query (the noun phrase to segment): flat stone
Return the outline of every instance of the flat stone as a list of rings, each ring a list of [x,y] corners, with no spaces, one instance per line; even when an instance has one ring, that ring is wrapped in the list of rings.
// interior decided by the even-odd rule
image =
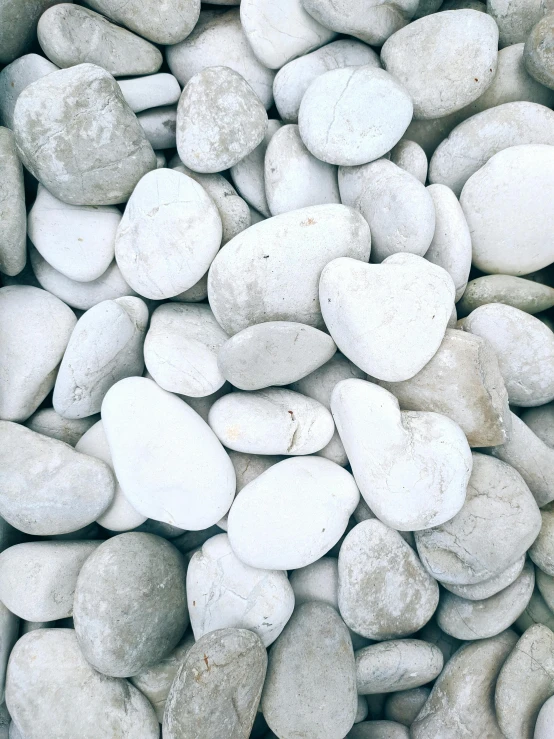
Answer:
[[[0,73],[0,123],[13,130],[13,115],[17,99],[22,90],[29,84],[58,69],[54,64],[47,59],[32,52],[18,58],[6,66]]]
[[[73,612],[76,633],[80,648],[89,663],[100,672],[111,677],[129,677],[158,662],[169,654],[181,639],[189,622],[185,589],[185,566],[183,557],[174,546],[162,538],[149,534],[131,532],[118,535],[102,543],[86,561],[79,574],[76,585]]]
[[[42,13],[51,6],[57,4],[61,0],[2,0],[0,7],[0,63],[5,64],[11,62],[31,47],[36,38],[37,24]]]
[[[395,164],[409,173],[419,181],[425,185],[427,178],[428,164],[426,155],[423,149],[418,143],[405,139],[401,139],[395,147],[391,151],[391,161]]]
[[[135,116],[125,102],[119,86],[108,72],[93,64],[80,64],[74,67],[49,74],[26,87],[19,96],[14,113],[14,131],[18,148],[24,165],[55,197],[67,203],[77,205],[106,205],[125,202],[142,176],[156,167],[156,157]]]
[[[419,687],[435,679],[443,669],[443,656],[441,650],[436,646],[417,639],[402,639],[381,642],[364,648],[356,652],[356,677],[358,694],[390,693]]]
[[[228,520],[228,535],[233,550],[239,559],[247,565],[264,569],[288,570],[305,567],[319,559],[331,549],[345,532],[349,519],[359,500],[358,490],[351,474],[331,461],[319,457],[305,456],[282,461],[268,469],[242,489],[231,508]]]
[[[281,737],[292,737],[295,733],[308,738],[331,739],[345,736],[354,723],[357,707],[354,655],[348,630],[335,610],[326,604],[318,603],[306,603],[297,609],[269,654],[268,670],[262,700],[262,710],[269,727]]]
[[[436,353],[443,339],[454,301],[455,288],[451,277],[445,270],[413,254],[399,253],[389,257],[381,264],[366,264],[350,258],[335,259],[326,266],[321,275],[319,290],[322,313],[328,329],[340,351],[364,371],[378,379],[396,382],[413,378]]]
[[[256,714],[266,673],[267,661],[266,652],[259,638],[251,631],[230,628],[216,631],[204,636],[190,649],[175,678],[167,699],[163,723],[163,735],[168,739],[178,739],[198,732],[199,725],[204,736],[249,737]]]
[[[0,168],[3,174],[0,186],[0,221],[1,225],[0,242],[0,272],[12,276],[19,274],[26,264],[26,214],[23,169],[19,158],[13,133],[7,128],[0,128]]]
[[[245,79],[236,72],[226,66],[213,66],[200,71],[189,80],[181,96],[177,111],[177,150],[183,163],[195,171],[207,173],[218,172],[230,168],[257,147],[265,135],[268,120],[266,111],[260,100]]]
[[[167,105],[143,111],[137,115],[137,119],[146,137],[153,149],[160,149],[175,148],[176,144],[177,108],[175,105]]]
[[[92,416],[82,419],[66,419],[61,416],[52,408],[42,408],[35,412],[24,424],[28,428],[42,435],[62,441],[74,447],[80,439],[98,420],[98,416]]]
[[[161,66],[163,59],[161,52],[153,45],[142,38],[111,22],[102,15],[72,3],[62,3],[54,6],[43,13],[38,24],[38,39],[42,49],[47,57],[61,69],[84,63],[96,64],[114,76],[127,76],[156,73]]]
[[[415,21],[397,32],[386,41],[381,51],[381,60],[385,69],[405,87],[413,100],[415,118],[439,118],[459,110],[480,96],[492,81],[496,69],[497,57],[498,29],[495,22],[487,14],[472,10],[464,9],[433,14]]]
[[[331,204],[308,207],[268,219],[255,225],[238,235],[218,253],[211,266],[208,281],[208,293],[210,305],[218,322],[230,336],[249,326],[269,321],[293,321],[324,329],[318,295],[318,285],[321,272],[328,262],[340,256],[346,256],[368,262],[370,250],[369,228],[363,217],[352,209],[342,205]]]
[[[371,64],[361,66],[337,68],[320,75],[313,80],[303,96],[298,116],[298,121],[301,138],[310,152],[322,161],[343,166],[361,165],[379,158],[389,151],[402,137],[412,117],[413,107],[409,92],[397,79],[387,72]]]
[[[172,297],[193,286],[206,272],[220,247],[222,231],[221,219],[214,203],[200,185],[182,173],[167,169],[160,169],[149,173],[141,179],[130,198],[117,232],[115,244],[116,261],[125,279],[141,295],[156,300]]]
[[[389,528],[376,519],[369,519],[355,526],[345,539],[339,554],[339,585],[338,598],[340,613],[346,624],[357,633],[371,639],[384,640],[411,635],[424,625],[432,616],[438,603],[439,591],[437,583],[422,566],[416,554],[397,532]]]
[[[532,545],[529,550],[529,555],[533,562],[547,575],[554,576],[554,504],[544,507],[541,511],[542,525],[538,536]]]
[[[291,384],[314,371],[329,361],[336,351],[336,346],[330,336],[312,327],[300,323],[277,321],[258,324],[247,328],[235,335],[220,347],[217,360],[220,370],[225,378],[234,386],[242,390],[256,390],[275,385],[279,386]]]
[[[427,702],[410,728],[410,736],[414,739],[435,739],[439,736],[443,739],[460,739],[460,726],[468,737],[487,737],[491,739],[503,739],[503,735],[497,722],[494,706],[494,693],[497,677],[503,664],[517,642],[517,636],[513,631],[507,630],[492,638],[471,642],[461,647],[449,661],[435,683]]]
[[[459,585],[448,583],[440,583],[446,590],[463,599],[471,601],[482,601],[502,591],[513,583],[520,576],[526,561],[525,554],[522,557],[500,573],[484,581],[469,585]]]
[[[467,489],[466,501],[460,512],[451,520],[431,529],[416,532],[415,537],[419,555],[426,569],[440,581],[460,585],[473,584],[487,580],[503,571],[520,558],[537,537],[541,524],[540,513],[532,495],[519,473],[505,463],[486,455],[474,453],[472,474]]]

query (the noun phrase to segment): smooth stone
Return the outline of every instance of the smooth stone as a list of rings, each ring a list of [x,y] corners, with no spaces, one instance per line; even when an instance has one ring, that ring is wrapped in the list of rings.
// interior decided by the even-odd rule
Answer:
[[[435,616],[431,620],[426,623],[418,633],[418,637],[429,643],[434,644],[442,651],[445,665],[461,645],[461,641],[442,631],[437,624]]]
[[[538,536],[530,548],[528,553],[532,561],[547,575],[554,576],[554,504],[547,506],[541,510],[542,525]]]
[[[18,544],[4,551],[0,556],[0,600],[12,613],[28,621],[51,621],[71,616],[73,609],[73,598],[78,575],[85,561],[102,542],[96,541],[42,541]]]
[[[282,388],[269,388],[252,392],[234,392],[224,396],[216,401],[209,412],[209,425],[224,446],[235,451],[256,454],[300,455],[314,454],[328,444],[334,433],[334,423],[330,412],[317,401],[290,390]]]
[[[208,67],[219,66],[228,67],[243,77],[252,88],[267,110],[271,107],[273,100],[272,87],[275,73],[258,61],[249,43],[240,21],[240,10],[236,8],[209,18],[204,18],[202,12],[199,22],[191,34],[183,41],[167,48],[167,62],[172,72],[184,88],[191,78]]]
[[[137,119],[146,137],[153,149],[166,149],[176,147],[177,106],[173,105],[168,105],[143,111],[137,115]]]
[[[554,188],[553,166],[554,162],[554,146],[531,144],[511,147],[496,154],[479,170],[468,179],[459,198],[471,232],[473,249],[473,264],[484,273],[524,275],[549,265],[554,260],[554,245],[549,228],[549,216]]]
[[[155,710],[158,722],[162,723],[167,698],[173,682],[188,653],[193,646],[195,641],[193,635],[187,632],[183,639],[168,656],[155,664],[143,670],[130,678],[130,682],[147,698]]]
[[[42,13],[50,7],[56,4],[61,0],[2,0],[0,7],[0,64],[6,64],[11,62],[29,49],[32,45],[36,38],[37,24]]]
[[[240,4],[240,21],[249,44],[260,63],[270,69],[279,69],[288,62],[330,42],[337,34],[319,23],[304,9],[302,0],[283,0],[277,5],[270,0],[243,0]]]
[[[25,266],[26,260],[26,214],[23,169],[19,158],[13,133],[7,128],[0,128],[0,169],[2,173],[2,179],[0,183],[0,272],[12,276],[18,275]]]
[[[133,112],[138,113],[148,109],[174,105],[178,102],[181,92],[181,88],[178,81],[172,74],[164,73],[160,73],[129,79],[119,80],[118,84],[125,100]]]
[[[353,631],[371,639],[384,640],[411,635],[429,621],[437,606],[439,598],[439,589],[437,583],[422,566],[416,554],[397,532],[389,528],[375,518],[362,522],[353,528],[344,541],[339,554],[339,583],[338,598],[340,613],[345,622]]]
[[[498,721],[503,736],[507,739],[533,739],[534,728],[539,711],[544,702],[554,695],[554,635],[550,629],[540,624],[528,629],[519,640],[503,666],[498,677],[495,694],[495,704]]]
[[[462,329],[487,340],[497,355],[500,371],[503,377],[511,404],[525,407],[542,405],[551,401],[554,397],[554,334],[550,329],[533,316],[510,306],[497,303],[477,307],[463,322]]]
[[[440,628],[447,633],[459,639],[466,640],[482,639],[495,636],[511,626],[524,611],[531,597],[535,582],[534,566],[528,562],[519,576],[513,583],[503,590],[483,600],[469,600],[449,592],[442,592],[436,614],[437,622]]]
[[[117,478],[125,495],[135,510],[146,516],[189,530],[202,530],[216,523],[229,510],[235,490],[235,475],[232,463],[213,432],[197,413],[179,398],[160,388],[150,379],[134,377],[121,380],[109,389],[102,406],[102,418]]]
[[[526,69],[535,80],[549,88],[554,90],[554,63],[552,57],[552,48],[554,40],[554,15],[551,13],[539,21],[532,29],[525,42],[523,58]],[[550,10],[554,10],[554,5],[551,5]]]
[[[237,236],[221,249],[212,263],[208,278],[208,294],[210,305],[218,322],[230,337],[248,326],[269,321],[290,321],[302,323],[321,329],[325,327],[318,298],[318,285],[321,272],[327,263],[342,255],[368,262],[370,250],[370,236],[368,224],[359,213],[343,205],[331,204],[308,207],[270,218],[251,227]]]
[[[160,169],[149,173],[141,179],[130,198],[117,231],[115,245],[116,260],[124,278],[140,295],[156,300],[170,298],[193,286],[206,272],[220,247],[222,231],[221,219],[214,203],[202,187],[184,174],[168,169]]]
[[[543,572],[538,567],[536,574],[537,586],[546,604],[552,612],[554,610],[554,577],[551,576]]]
[[[98,65],[114,76],[126,76],[156,73],[161,66],[163,59],[161,52],[150,43],[121,27],[112,23],[102,15],[72,3],[62,3],[54,6],[46,11],[40,18],[37,29],[39,43],[46,56],[61,69],[84,63],[89,63]]]
[[[428,165],[426,154],[422,148],[418,143],[405,139],[401,139],[391,151],[391,161],[399,167],[406,171],[414,177],[420,182],[425,185],[427,177]]]
[[[526,561],[524,554],[522,557],[500,573],[484,581],[470,585],[459,585],[447,583],[440,583],[444,588],[459,597],[470,601],[482,601],[502,591],[513,583],[520,576]]]
[[[487,12],[496,22],[499,28],[501,47],[525,41],[535,24],[546,14],[554,10],[554,3],[550,0],[487,0]]]
[[[236,334],[220,347],[217,359],[218,365],[223,377],[235,387],[244,390],[256,390],[276,385],[281,386],[293,383],[313,372],[330,360],[336,351],[336,345],[329,335],[310,326],[295,322],[274,321],[251,326]]]
[[[76,633],[80,648],[90,664],[101,673],[113,677],[129,677],[158,662],[170,653],[183,636],[189,621],[185,588],[185,565],[183,557],[175,547],[164,539],[150,534],[130,532],[118,535],[102,543],[86,561],[79,574],[76,585],[73,612]]]
[[[338,560],[334,557],[326,556],[305,567],[294,570],[290,575],[290,584],[294,593],[295,608],[304,603],[314,602],[321,602],[331,606],[338,611]]]
[[[144,369],[143,346],[149,316],[146,304],[137,297],[125,297],[112,301],[105,301],[96,305],[80,318],[72,334],[58,372],[53,397],[54,408],[61,415],[68,418],[83,418],[100,412],[103,399],[110,387],[123,378],[141,375]]]
[[[267,218],[271,217],[265,191],[265,156],[268,145],[272,137],[281,128],[282,122],[269,118],[265,135],[260,144],[251,152],[230,168],[230,172],[233,183],[242,197],[261,214]]]
[[[267,201],[272,216],[312,205],[341,202],[338,185],[336,167],[316,159],[308,150],[301,139],[297,125],[289,124],[279,129],[271,139],[265,155],[265,185]]]
[[[423,184],[408,172],[387,159],[381,159],[358,168],[340,168],[339,173],[339,186],[343,203],[359,210],[369,224],[372,238],[372,261],[379,263],[391,255],[402,253],[410,253],[424,256],[431,245],[435,231],[435,211],[432,197]]]
[[[200,397],[213,394],[223,386],[226,379],[218,366],[218,352],[228,339],[227,335],[216,321],[208,305],[203,304],[195,305],[179,303],[167,303],[154,310],[144,345],[144,359],[149,372],[158,385],[165,390],[193,397]]]
[[[457,305],[457,309],[462,317],[467,315],[480,306],[490,303],[503,303],[533,315],[549,309],[554,306],[554,288],[531,280],[510,275],[494,274],[476,278],[469,282],[463,296]]]
[[[400,253],[389,257],[381,264],[365,264],[350,258],[335,259],[326,266],[321,274],[319,291],[322,314],[328,329],[341,352],[368,374],[382,380],[398,382],[412,378],[427,364],[437,351],[444,337],[454,301],[455,288],[451,277],[446,271],[414,254]]]
[[[429,696],[430,692],[430,688],[424,687],[419,687],[407,690],[399,691],[393,693],[388,696],[385,704],[384,715],[387,720],[395,721],[409,727],[416,718]]]
[[[356,724],[364,721],[368,717],[369,713],[369,709],[367,700],[365,696],[358,695],[357,701],[358,703],[356,715],[354,722]]]
[[[384,720],[371,720],[355,725],[351,731],[347,735],[348,739],[409,739],[409,731],[405,726],[397,722]]]
[[[186,589],[192,629],[197,641],[206,634],[223,628],[244,628],[256,633],[266,648],[276,640],[290,618],[295,606],[294,593],[285,573],[281,571],[256,569],[241,562],[233,552],[226,533],[211,537],[193,556],[187,570]]]
[[[351,474],[331,461],[318,457],[300,457],[282,461],[267,470],[243,488],[234,501],[228,517],[228,535],[233,550],[239,559],[246,564],[256,568],[287,570],[305,567],[319,559],[333,547],[345,531],[350,517],[359,500],[358,490]]]
[[[389,73],[370,65],[338,68],[324,73],[313,80],[303,96],[298,116],[300,135],[307,148],[315,157],[331,164],[346,166],[361,165],[379,158],[389,151],[402,137],[411,119],[413,110],[411,98],[404,85]]]
[[[348,630],[335,610],[324,603],[306,603],[297,608],[282,634],[270,652],[267,674],[261,704],[263,714],[269,726],[280,737],[302,736],[311,739],[338,739],[345,736],[354,723],[357,707],[354,655]]]
[[[72,280],[51,267],[35,248],[30,249],[30,261],[38,282],[44,289],[71,307],[80,310],[85,311],[106,300],[114,300],[124,297],[137,295],[124,279],[115,260],[111,262],[107,269],[100,277],[93,281],[85,283]]]
[[[522,145],[554,145],[554,112],[545,106],[533,102],[519,101],[506,103],[484,111],[472,116],[455,127],[448,137],[438,146],[431,159],[429,169],[430,183],[448,185],[458,198],[467,181],[476,173],[496,154],[510,147]],[[494,186],[508,189],[515,186],[510,182],[503,183],[499,181]],[[509,175],[510,169],[506,173],[508,180],[515,179]]]
[[[549,608],[537,587],[535,589],[526,608],[522,614],[517,620],[515,624],[521,633],[525,632],[529,628],[533,625],[538,623],[547,626],[552,631],[554,631],[554,614]]]
[[[25,533],[42,536],[72,532],[94,521],[108,506],[114,496],[114,479],[108,467],[101,461],[77,452],[67,444],[37,433],[18,424],[2,421],[0,425],[2,461],[0,504],[0,513],[9,523]]]
[[[348,38],[332,42],[310,53],[293,60],[284,65],[278,72],[273,83],[273,95],[277,109],[282,120],[286,123],[297,123],[300,106],[303,97],[310,84],[319,76],[333,69],[368,65],[380,69],[380,61],[378,55],[369,46],[354,39]]]
[[[431,529],[415,532],[418,553],[426,569],[440,581],[458,585],[469,585],[487,580],[503,571],[521,557],[537,537],[541,524],[540,512],[532,495],[519,473],[505,463],[486,455],[474,453],[472,474],[467,489],[466,500],[460,512],[451,520]]]
[[[415,21],[397,32],[386,41],[381,51],[381,60],[385,69],[405,86],[413,101],[415,119],[439,118],[459,110],[479,97],[491,83],[496,70],[497,56],[498,29],[495,22],[486,13],[465,9],[434,14]]]
[[[4,701],[4,691],[8,661],[13,648],[18,639],[20,628],[20,619],[13,613],[0,601],[0,696]]]
[[[58,367],[76,322],[75,315],[68,306],[46,291],[26,286],[10,286],[0,289],[0,339],[2,346],[0,361],[0,419],[23,422],[31,416],[53,387]]]
[[[401,412],[398,401],[392,393],[366,380],[351,379],[339,382],[334,388],[331,398],[331,408],[336,425],[360,491],[373,513],[382,521],[393,529],[404,531],[415,531],[439,525],[453,518],[463,507],[472,467],[471,450],[462,429],[451,419],[439,414],[420,412]]]
[[[390,693],[419,687],[435,679],[440,673],[443,667],[443,656],[441,650],[436,646],[417,639],[402,639],[381,642],[364,648],[356,652],[356,677],[358,694]]]
[[[532,431],[549,447],[554,448],[554,403],[549,403],[534,408],[524,409],[520,417]]]
[[[487,737],[487,739],[503,739],[495,714],[494,703],[494,694],[497,677],[503,664],[517,642],[517,636],[513,631],[507,630],[492,638],[470,642],[461,647],[449,661],[436,681],[426,703],[410,728],[410,736],[414,739],[459,739],[461,729],[467,737]]]
[[[127,681],[105,677],[92,668],[82,655],[73,629],[40,629],[27,634],[18,641],[12,653],[8,673],[6,699],[11,715],[24,739],[44,739],[51,736],[57,739],[73,739],[77,736],[87,739],[112,735],[124,737],[140,736],[144,739],[157,739],[159,728],[154,711],[147,699]]]
[[[192,287],[173,297],[173,301],[182,302],[189,302],[193,303],[198,302],[202,302],[206,300],[208,295],[207,285],[208,273],[206,272]]]
[[[534,732],[533,739],[548,739],[551,735],[551,729],[554,724],[554,697],[551,697],[543,704],[538,714]]]
[[[42,435],[62,441],[74,447],[81,438],[98,420],[98,416],[91,416],[87,418],[79,419],[66,419],[59,414],[52,408],[42,408],[34,413],[24,424],[28,428]]]
[[[512,430],[510,439],[502,445],[487,450],[495,457],[509,464],[520,473],[534,496],[538,506],[541,507],[554,500],[554,450],[548,446],[516,415],[512,413]]]
[[[34,53],[17,58],[0,72],[0,123],[13,130],[13,115],[17,98],[24,88],[47,74],[59,69],[47,59]]]
[[[376,382],[396,396],[403,410],[436,412],[449,417],[461,427],[471,447],[482,447],[506,443],[511,431],[511,416],[508,404],[508,396],[495,354],[489,342],[477,336],[448,328],[437,352],[421,371],[412,378],[403,382]]]
[[[45,188],[39,184],[37,196],[28,216],[28,237],[44,259],[57,271],[72,280],[80,282],[90,282],[100,277],[110,265],[114,257],[114,248],[116,232],[121,219],[121,212],[114,206],[80,206],[67,204],[57,199]]]
[[[426,188],[432,200],[435,214],[435,228],[433,238],[425,256],[428,261],[441,267],[449,273],[453,280],[456,289],[455,302],[461,300],[467,285],[471,266],[472,252],[472,245],[471,236],[464,213],[456,197],[450,188],[444,185],[433,184]]]
[[[94,64],[80,64],[74,67],[53,72],[26,87],[19,96],[14,113],[14,130],[16,141],[23,163],[33,176],[56,197],[64,202],[75,205],[107,205],[125,202],[142,176],[157,165],[155,155],[136,117],[124,101],[120,88],[109,73]]]
[[[200,0],[166,0],[161,4],[156,0],[132,0],[125,2],[118,0],[87,0],[87,4],[93,9],[142,36],[157,44],[170,45],[180,42],[190,34],[198,20],[200,8]]]
[[[214,173],[230,168],[256,148],[265,135],[268,120],[266,111],[260,100],[244,78],[228,67],[214,66],[200,71],[189,80],[181,96],[177,111],[177,148],[179,156],[185,166],[202,173]]]
[[[76,451],[83,453],[101,460],[107,464],[114,474],[115,480],[115,490],[113,499],[109,506],[97,519],[99,524],[110,531],[125,531],[133,529],[145,522],[146,517],[135,510],[125,496],[116,478],[109,446],[101,419],[82,436],[76,445]]]

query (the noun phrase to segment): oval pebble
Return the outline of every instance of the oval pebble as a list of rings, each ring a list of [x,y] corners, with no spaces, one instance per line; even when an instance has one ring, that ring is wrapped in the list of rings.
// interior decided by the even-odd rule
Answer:
[[[487,0],[487,11],[498,24],[500,36],[500,45],[504,46],[525,41],[533,27],[545,14],[554,10],[554,5],[551,0],[539,1],[541,0]]]
[[[395,164],[409,173],[417,179],[421,184],[426,184],[428,165],[426,154],[418,143],[405,139],[401,139],[395,147],[391,151],[391,161]]]
[[[525,554],[522,557],[500,573],[484,581],[469,585],[459,585],[448,583],[440,583],[444,588],[459,597],[471,601],[482,601],[502,591],[514,582],[520,576],[526,561]]]
[[[389,693],[416,688],[435,679],[443,668],[443,656],[441,650],[436,646],[417,639],[388,640],[356,651],[356,677],[358,694]]]
[[[502,303],[534,315],[554,306],[554,288],[531,280],[509,275],[494,274],[476,278],[469,282],[463,296],[456,306],[461,317],[466,316],[478,307],[491,303]]]
[[[177,104],[181,93],[181,89],[177,80],[173,75],[166,73],[161,73],[117,81],[125,100],[133,112],[137,113],[148,109]]]

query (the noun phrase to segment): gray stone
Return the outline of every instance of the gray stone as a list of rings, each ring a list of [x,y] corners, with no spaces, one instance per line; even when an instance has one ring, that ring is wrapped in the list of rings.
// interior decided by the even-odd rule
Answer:
[[[369,519],[355,526],[345,539],[339,554],[339,584],[338,599],[340,612],[346,624],[357,633],[371,639],[383,640],[410,635],[423,626],[433,615],[439,599],[438,585],[422,566],[416,554],[397,532],[389,528],[376,519]]]
[[[428,167],[427,157],[421,146],[415,142],[405,139],[401,139],[395,147],[391,151],[391,161],[395,164],[409,173],[424,185],[426,183]]]
[[[520,417],[532,431],[549,447],[554,448],[554,403],[550,403],[534,408],[524,409]]]
[[[103,16],[80,6],[68,2],[54,6],[43,13],[38,24],[38,39],[43,51],[50,60],[60,68],[70,67],[83,63],[89,63],[98,65],[114,76],[127,76],[156,73],[163,62],[162,53],[153,45],[136,35],[112,23]]]
[[[537,587],[535,589],[527,606],[523,613],[516,621],[516,625],[520,632],[522,633],[535,624],[542,624],[546,626],[552,631],[554,631],[554,614],[549,608]]]
[[[547,575],[554,576],[554,503],[544,507],[541,511],[542,525],[538,536],[532,545],[529,550],[529,555],[533,562]]]
[[[2,178],[0,184],[0,272],[14,277],[24,268],[26,261],[26,216],[25,197],[22,166],[18,154],[13,133],[7,128],[0,128],[0,169],[2,173]]]
[[[26,87],[18,98],[14,114],[14,130],[17,144],[24,165],[54,196],[67,203],[79,205],[108,205],[126,201],[140,178],[156,166],[156,157],[135,116],[125,102],[119,87],[111,75],[100,67],[90,64],[82,64],[49,74]]]
[[[550,697],[543,705],[539,712],[535,726],[534,739],[549,739],[549,735],[551,735],[551,730],[554,723],[554,697]]]
[[[159,727],[154,710],[144,695],[124,680],[104,677],[91,667],[82,655],[73,629],[39,629],[25,635],[17,643],[12,653],[7,677],[6,700],[11,715],[24,739],[44,739],[49,736],[58,739],[94,739],[111,736],[128,737],[139,736],[143,739],[158,739]]]
[[[58,67],[44,57],[31,53],[16,59],[0,72],[0,123],[13,130],[13,115],[17,99],[22,90],[31,83],[52,72],[57,71]]]
[[[410,735],[408,729],[403,725],[397,722],[382,720],[374,720],[357,724],[347,735],[348,739],[409,739]]]
[[[37,24],[42,13],[51,6],[57,4],[61,0],[1,0],[0,5],[0,63],[5,64],[11,62],[30,48],[36,37]]]
[[[496,680],[501,668],[517,641],[516,633],[508,630],[492,638],[469,643],[460,648],[447,664],[437,680],[425,705],[410,728],[410,736],[414,739],[452,739],[484,737],[488,739],[502,739],[503,735],[498,725],[494,708],[494,693]]]
[[[270,652],[267,676],[262,699],[262,711],[269,726],[283,739],[297,735],[312,739],[338,739],[345,736],[354,723],[357,707],[354,655],[348,630],[334,609],[323,603],[306,603],[297,609],[280,637]]]
[[[67,419],[62,417],[52,408],[44,408],[35,412],[25,423],[28,428],[42,435],[62,441],[74,447],[82,436],[99,420],[99,416],[91,416],[81,419]]]
[[[257,147],[265,135],[268,120],[265,108],[246,80],[230,68],[218,66],[206,68],[191,78],[181,96],[177,111],[177,150],[183,163],[195,171],[207,173],[217,172],[230,168]]]
[[[525,553],[522,557],[500,573],[484,581],[469,585],[459,585],[448,583],[441,583],[446,590],[463,599],[471,601],[482,601],[502,591],[514,582],[520,576],[526,561]]]
[[[384,715],[386,719],[397,722],[409,727],[416,718],[429,696],[430,692],[430,688],[426,687],[420,687],[407,690],[399,691],[393,693],[387,697],[384,710]]]
[[[432,575],[441,581],[461,585],[482,582],[500,573],[521,557],[537,537],[541,524],[540,512],[532,495],[519,473],[505,463],[492,457],[474,453],[472,474],[467,489],[466,501],[460,512],[449,521],[431,529],[415,532],[418,552],[425,567]]]
[[[77,452],[67,444],[37,433],[16,423],[1,421],[0,426],[1,445],[0,513],[10,523],[25,533],[45,536],[72,532],[94,521],[108,506],[113,498],[115,485],[113,476],[108,466],[102,461]]]
[[[547,574],[538,568],[537,569],[536,576],[538,589],[547,605],[551,611],[554,611],[554,577]]]
[[[554,3],[550,0],[487,0],[487,12],[496,22],[499,28],[500,40],[500,45],[505,46],[526,41],[532,29],[544,15],[554,10]]]
[[[165,739],[179,739],[184,736],[200,736],[210,739],[223,736],[236,739],[249,736],[256,714],[266,673],[267,661],[266,652],[259,638],[251,631],[230,628],[216,631],[204,636],[190,649],[175,678],[167,699],[163,723],[163,734]]]
[[[150,109],[142,112],[137,115],[137,119],[146,137],[153,149],[161,149],[174,148],[176,143],[177,108],[174,104]]]
[[[0,698],[4,701],[4,692],[7,666],[10,655],[13,648],[18,639],[20,626],[20,619],[13,613],[0,601]]]
[[[334,557],[326,556],[305,567],[294,570],[290,575],[290,583],[294,592],[295,603],[296,607],[304,603],[315,601],[325,603],[338,610],[338,560]]]
[[[554,14],[551,13],[539,21],[532,29],[525,42],[523,58],[526,69],[531,76],[540,83],[551,89],[554,89],[554,59],[552,53],[552,48],[554,40]],[[549,10],[553,10],[554,6],[550,6]]]
[[[436,646],[417,639],[402,639],[381,642],[364,648],[356,652],[356,677],[358,694],[393,693],[419,687],[435,679],[440,673],[443,667],[443,656],[441,650]]]
[[[554,306],[554,288],[531,280],[509,275],[494,274],[476,278],[468,283],[465,291],[457,306],[460,317],[464,317],[480,306],[490,303],[502,303],[534,315]]]
[[[99,672],[114,677],[129,677],[158,662],[169,654],[180,640],[188,624],[188,615],[185,590],[185,567],[183,557],[174,546],[162,538],[147,534],[130,532],[121,534],[106,541],[87,559],[79,574],[76,587],[73,613],[77,638],[84,656]]]
[[[418,633],[418,637],[429,643],[434,644],[440,649],[443,654],[445,665],[463,642],[442,631],[437,624],[435,616],[429,621],[426,623]]]

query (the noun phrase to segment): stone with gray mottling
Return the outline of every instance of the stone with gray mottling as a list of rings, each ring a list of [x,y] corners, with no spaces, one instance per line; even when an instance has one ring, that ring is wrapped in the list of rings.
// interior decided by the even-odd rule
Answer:
[[[162,149],[174,148],[176,144],[177,107],[173,104],[149,109],[137,114],[137,119],[146,137],[153,149]]]
[[[554,89],[554,59],[552,55],[552,47],[554,40],[554,14],[551,13],[540,20],[532,29],[525,42],[523,58],[526,69],[531,76],[540,83],[551,89]],[[554,6],[549,9],[554,9]]]
[[[498,24],[500,39],[500,45],[504,47],[510,44],[525,42],[534,26],[539,22],[544,15],[554,10],[554,3],[550,0],[487,0],[487,12]]]
[[[534,408],[524,409],[520,417],[532,431],[549,447],[554,448],[554,403],[549,403]]]

